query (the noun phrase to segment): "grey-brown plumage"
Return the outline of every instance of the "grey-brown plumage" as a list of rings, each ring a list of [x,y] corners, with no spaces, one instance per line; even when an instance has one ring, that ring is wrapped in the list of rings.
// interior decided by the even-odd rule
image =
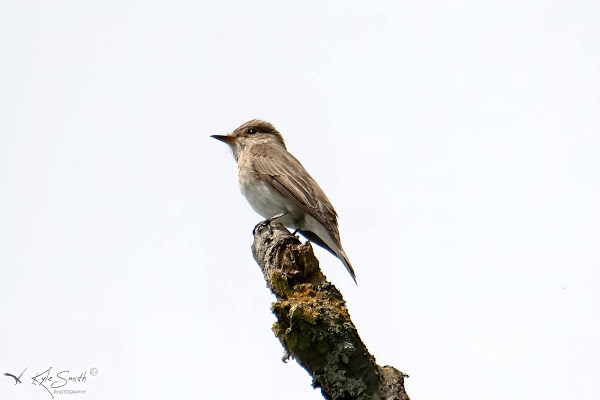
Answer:
[[[295,229],[309,240],[325,248],[340,259],[356,283],[354,271],[341,245],[336,212],[323,191],[295,157],[288,152],[281,135],[270,123],[260,120],[252,120],[242,125],[227,136],[213,135],[212,137],[228,144],[231,148],[238,165],[238,178],[241,190],[254,210],[266,219],[271,218],[279,214],[286,214],[276,220],[287,227]]]

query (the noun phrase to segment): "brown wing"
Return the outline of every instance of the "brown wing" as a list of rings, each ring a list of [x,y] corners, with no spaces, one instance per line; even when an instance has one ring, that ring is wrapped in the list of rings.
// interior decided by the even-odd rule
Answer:
[[[339,233],[337,225],[337,215],[333,207],[323,191],[295,157],[280,146],[272,146],[257,146],[251,149],[253,157],[253,169],[260,177],[270,184],[284,196],[325,226],[339,243]]]

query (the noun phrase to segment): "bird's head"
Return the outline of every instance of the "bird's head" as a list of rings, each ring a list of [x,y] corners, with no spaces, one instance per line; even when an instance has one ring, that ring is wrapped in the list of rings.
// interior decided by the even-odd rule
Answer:
[[[285,148],[285,144],[282,136],[271,123],[262,120],[254,119],[241,125],[228,135],[212,135],[211,137],[221,141],[229,145],[232,150],[237,161],[240,152],[247,146],[257,144],[274,144]]]

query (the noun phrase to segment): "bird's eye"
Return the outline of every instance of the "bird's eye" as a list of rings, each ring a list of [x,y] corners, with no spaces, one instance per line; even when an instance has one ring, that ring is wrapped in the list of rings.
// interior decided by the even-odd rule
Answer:
[[[250,134],[255,134],[256,132],[256,130],[251,128],[246,131]]]

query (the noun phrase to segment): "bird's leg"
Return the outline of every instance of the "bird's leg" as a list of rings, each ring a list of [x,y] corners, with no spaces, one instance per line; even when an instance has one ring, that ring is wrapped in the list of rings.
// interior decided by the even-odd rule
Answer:
[[[275,220],[291,213],[288,211],[286,211],[286,212],[278,214],[272,217],[265,220],[265,222],[269,224]]]
[[[275,220],[284,216],[291,213],[289,212],[291,211],[286,211],[286,212],[278,214],[259,223],[253,230],[253,235],[255,234],[256,228],[260,225],[265,224],[268,226],[270,234],[274,233],[272,231],[271,223]]]
[[[274,233],[272,231],[271,223],[275,220],[284,216],[290,213],[291,212],[287,211],[286,212],[278,214],[272,217],[265,220],[265,223],[267,223],[269,230],[270,234]]]

